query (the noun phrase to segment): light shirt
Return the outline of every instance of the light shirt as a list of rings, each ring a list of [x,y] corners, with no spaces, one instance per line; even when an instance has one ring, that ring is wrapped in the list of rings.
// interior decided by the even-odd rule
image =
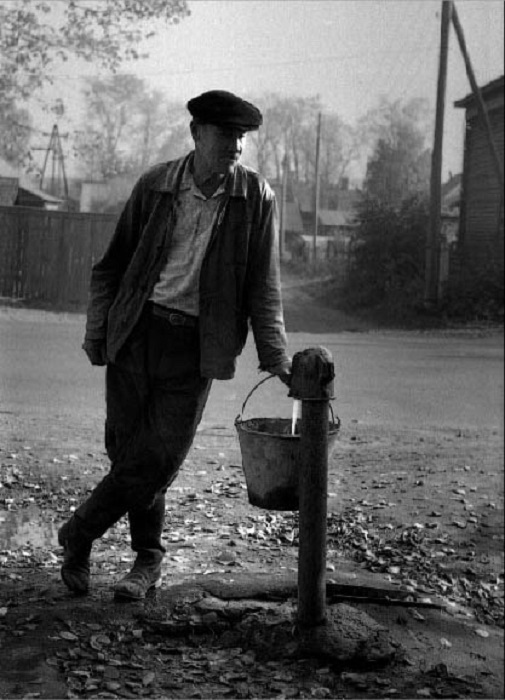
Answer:
[[[222,198],[225,193],[225,182],[223,182],[213,195],[207,199],[195,185],[188,162],[182,177],[176,208],[176,220],[167,262],[160,274],[159,280],[154,287],[150,300],[165,307],[172,308],[194,316],[199,316],[199,281],[201,268]]]

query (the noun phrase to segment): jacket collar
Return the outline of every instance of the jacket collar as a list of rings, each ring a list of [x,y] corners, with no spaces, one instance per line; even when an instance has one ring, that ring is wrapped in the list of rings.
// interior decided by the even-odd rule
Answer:
[[[191,151],[188,155],[176,160],[167,162],[165,169],[160,172],[153,181],[151,188],[156,191],[174,194],[178,183],[182,177],[186,166],[193,157],[194,151]],[[229,196],[247,198],[247,168],[239,163],[235,168],[229,187]]]

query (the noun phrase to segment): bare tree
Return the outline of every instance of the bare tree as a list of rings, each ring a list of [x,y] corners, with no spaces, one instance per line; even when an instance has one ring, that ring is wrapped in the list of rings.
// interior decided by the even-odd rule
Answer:
[[[12,144],[10,149],[4,143],[3,155],[16,162],[29,154],[27,138],[22,134],[28,134],[31,126],[27,115],[19,106],[42,87],[53,82],[54,69],[72,58],[94,63],[115,73],[125,61],[141,58],[139,43],[155,35],[157,27],[178,22],[190,13],[185,0],[80,0],[3,0],[0,5],[0,131],[9,136],[6,140]],[[41,100],[46,99],[42,91]]]
[[[87,128],[78,134],[76,150],[88,167],[89,175],[102,178],[125,172],[140,172],[154,159],[166,132],[165,115],[167,110],[161,93],[149,91],[144,81],[132,75],[116,74],[104,80],[94,78],[87,81],[86,97],[87,111]]]
[[[188,124],[188,112],[183,103],[169,103],[164,112],[164,123],[163,136],[159,147],[156,152],[156,158],[158,161],[175,159],[180,157],[193,148],[193,143]]]
[[[378,107],[368,113],[361,121],[363,138],[373,149],[368,161],[365,185],[368,194],[387,204],[397,206],[405,199],[414,194],[427,193],[429,187],[430,153],[426,146],[430,123],[430,112],[427,101],[416,99],[404,105],[400,102],[390,102],[382,97]]]
[[[322,198],[328,200],[330,189],[336,186],[347,173],[349,165],[361,155],[361,143],[358,132],[346,123],[336,114],[326,113],[318,97],[284,97],[271,93],[254,99],[262,109],[264,116],[264,126],[252,136],[258,167],[266,175],[280,180],[282,176],[282,164],[287,156],[294,182],[313,184],[315,175],[316,130],[319,111],[324,113],[321,139],[321,157],[320,178]]]

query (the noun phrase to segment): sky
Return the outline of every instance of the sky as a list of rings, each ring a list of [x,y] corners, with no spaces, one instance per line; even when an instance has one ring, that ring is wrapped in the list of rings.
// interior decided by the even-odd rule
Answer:
[[[176,25],[155,27],[159,35],[148,43],[150,58],[133,63],[127,70],[147,80],[150,85],[174,101],[183,102],[208,89],[225,89],[247,96],[271,92],[292,96],[320,96],[324,112],[336,113],[351,125],[378,102],[380,95],[406,102],[411,98],[425,97],[435,106],[440,38],[440,0],[188,0],[191,15]],[[455,0],[478,84],[483,85],[504,73],[504,3],[500,0]],[[444,140],[444,175],[462,170],[464,110],[454,108],[453,103],[471,91],[455,33],[451,28],[450,38]],[[55,93],[61,92],[72,105],[67,115],[80,119],[82,106],[75,74],[56,75]],[[85,70],[96,75],[96,66]]]

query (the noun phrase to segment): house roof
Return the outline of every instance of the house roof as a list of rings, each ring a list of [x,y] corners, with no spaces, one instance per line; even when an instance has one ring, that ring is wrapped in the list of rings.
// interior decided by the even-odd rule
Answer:
[[[449,191],[442,198],[442,209],[446,211],[452,210],[460,205],[461,195],[461,182],[452,189],[454,190]]]
[[[462,173],[458,173],[454,175],[451,174],[449,178],[446,182],[441,184],[441,193],[443,197],[450,193],[454,190],[460,188],[463,178]]]
[[[335,189],[333,193],[333,198],[336,208],[330,211],[337,211],[349,215],[355,212],[363,196],[361,190],[356,189],[340,190]],[[300,209],[303,213],[314,212],[314,198],[310,188],[299,186],[296,193],[296,198],[298,201]]]
[[[503,75],[498,78],[488,83],[479,89],[484,100],[489,100],[504,93],[504,77]],[[466,108],[471,107],[476,101],[476,99],[473,92],[468,94],[463,98],[454,102],[454,107]]]
[[[59,204],[64,201],[62,198],[56,197],[37,188],[32,186],[28,186],[25,184],[19,184],[19,191],[24,191],[37,198],[45,202],[53,204]]]
[[[314,198],[312,188],[307,186],[297,185],[295,189],[295,197],[299,204],[300,211],[307,212],[313,211],[314,205]]]
[[[318,233],[318,234],[315,240],[316,244],[316,247],[322,247],[327,245],[335,240],[333,236],[326,236],[322,234]],[[314,245],[314,236],[305,234],[302,237],[305,244],[312,246]]]
[[[452,210],[460,204],[462,185],[462,174],[457,174],[452,176],[447,182],[442,184],[441,192],[442,198],[442,207],[443,211],[447,212]]]
[[[362,191],[358,189],[349,189],[345,190],[338,190],[337,194],[338,208],[339,211],[354,212],[361,201],[363,197]]]
[[[60,204],[63,200],[43,191],[34,184],[30,178],[21,171],[21,169],[14,166],[4,159],[0,157],[0,184],[3,180],[4,187],[2,188],[5,196],[13,199],[7,203],[13,204],[15,200],[19,190],[23,190],[31,195],[48,203],[56,204]],[[12,193],[15,196],[12,198]]]
[[[318,213],[319,215],[319,223],[324,226],[335,227],[348,226],[353,225],[353,217],[347,212],[336,210],[321,209]]]
[[[299,209],[296,203],[292,202],[286,202],[285,214],[286,216],[285,230],[302,234],[304,230],[303,226],[303,222],[300,213]]]

